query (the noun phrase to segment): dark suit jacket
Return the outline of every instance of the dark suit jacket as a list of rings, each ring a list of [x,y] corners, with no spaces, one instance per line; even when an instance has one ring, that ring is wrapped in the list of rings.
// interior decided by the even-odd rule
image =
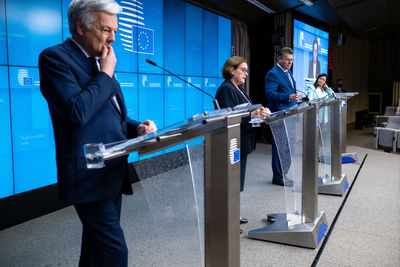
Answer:
[[[121,90],[115,78],[111,78],[103,72],[99,72],[95,62],[86,57],[79,47],[72,40],[68,39],[63,43],[47,49],[40,54],[39,61],[40,79],[41,83],[40,88],[43,95],[47,100],[52,120],[56,147],[57,173],[61,199],[68,204],[91,202],[109,199],[115,199],[121,192],[132,193],[132,189],[128,178],[127,163],[126,156],[105,162],[106,166],[101,169],[87,169],[84,154],[84,145],[90,143],[109,143],[132,138],[137,135],[136,129],[139,123],[128,118]],[[111,99],[113,95],[117,97],[121,111],[118,111],[117,106]]]
[[[218,101],[221,108],[235,107],[237,105],[245,103],[249,103],[237,89],[231,81],[225,80],[220,86],[217,91],[215,97]],[[250,116],[242,118],[241,124],[241,156],[245,156],[253,152],[255,144],[255,135],[254,130],[252,126],[249,122],[250,120]],[[242,91],[246,95],[247,99],[251,101],[249,97]]]
[[[311,59],[311,61],[309,63],[308,76],[306,77],[310,78],[314,78],[313,75],[313,59]],[[316,73],[315,80],[320,74],[320,63],[318,59],[317,60],[316,69]]]
[[[282,69],[276,65],[266,74],[265,81],[265,91],[266,97],[268,101],[268,108],[273,112],[286,109],[297,104],[295,101],[290,101],[289,96],[296,93],[296,83],[292,74],[289,70],[289,73],[293,79],[294,89],[289,79]]]

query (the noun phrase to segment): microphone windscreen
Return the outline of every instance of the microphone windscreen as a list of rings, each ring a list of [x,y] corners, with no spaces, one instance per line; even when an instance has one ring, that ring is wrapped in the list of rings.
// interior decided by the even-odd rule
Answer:
[[[146,59],[146,62],[154,66],[158,65],[154,62],[148,59]]]

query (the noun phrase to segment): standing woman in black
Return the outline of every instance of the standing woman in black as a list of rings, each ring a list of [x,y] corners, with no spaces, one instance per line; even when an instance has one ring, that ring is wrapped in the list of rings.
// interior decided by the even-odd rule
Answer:
[[[241,85],[244,84],[248,74],[248,65],[245,58],[237,56],[233,56],[226,61],[222,69],[222,75],[225,79],[218,89],[215,97],[218,101],[221,108],[235,107],[237,105],[247,103],[253,104],[244,91]],[[242,119],[241,126],[241,130],[240,159],[241,163],[240,176],[240,192],[242,192],[244,188],[245,176],[247,159],[247,155],[254,151],[255,143],[255,134],[251,124],[249,123],[250,119],[250,116]],[[258,115],[263,117],[271,113],[268,108],[261,107],[251,113],[252,116]],[[240,217],[240,223],[247,223],[247,219]]]

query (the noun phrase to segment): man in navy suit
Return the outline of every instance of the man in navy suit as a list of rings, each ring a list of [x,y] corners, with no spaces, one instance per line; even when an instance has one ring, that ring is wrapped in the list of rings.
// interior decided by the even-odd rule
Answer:
[[[301,98],[296,92],[296,83],[290,69],[293,62],[293,49],[285,47],[279,51],[278,58],[278,63],[266,74],[265,81],[265,89],[266,97],[269,103],[268,108],[273,112],[280,111],[295,105]],[[272,144],[272,164],[273,176],[272,183],[283,186],[284,182],[282,170],[276,145],[274,138]],[[289,185],[290,181],[287,181],[287,185]]]
[[[148,120],[142,123],[132,120],[128,117],[122,93],[114,74],[116,59],[111,43],[115,41],[115,33],[118,27],[117,14],[123,10],[114,0],[73,0],[69,7],[68,14],[69,26],[72,37],[61,44],[44,50],[39,57],[39,67],[42,93],[47,100],[53,124],[56,147],[57,174],[61,199],[67,204],[73,204],[83,225],[81,254],[78,266],[127,266],[128,251],[120,223],[121,193],[132,194],[132,189],[129,181],[126,156],[108,161],[105,167],[100,169],[87,169],[83,149],[84,145],[90,143],[109,143],[123,140],[156,131],[154,123]]]

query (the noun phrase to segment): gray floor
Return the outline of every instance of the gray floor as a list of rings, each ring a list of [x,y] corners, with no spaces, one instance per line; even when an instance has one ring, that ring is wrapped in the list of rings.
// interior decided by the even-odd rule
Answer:
[[[357,152],[360,161],[368,154],[365,162],[319,260],[318,266],[400,266],[400,155],[367,148],[372,142],[372,135],[367,131],[349,131],[347,152]],[[187,165],[147,179],[135,185],[135,195],[123,198],[123,208],[121,222],[128,245],[130,266],[203,266],[203,246],[202,201],[201,162],[194,161],[191,168]],[[241,266],[310,266],[319,250],[310,249],[249,239],[246,231],[264,226],[264,218],[267,213],[285,213],[284,191],[282,187],[271,184],[270,153],[271,145],[258,144],[257,149],[249,158],[245,190],[241,195],[241,214],[249,219],[249,223],[241,226],[245,233],[241,236]],[[69,207],[64,209],[5,230],[0,232],[0,266],[77,266],[80,248],[81,226],[73,208]],[[344,198],[335,196],[319,195],[319,210],[325,211],[330,226]],[[351,184],[360,166],[360,164],[344,164],[343,169]],[[194,174],[194,183],[189,177]]]

